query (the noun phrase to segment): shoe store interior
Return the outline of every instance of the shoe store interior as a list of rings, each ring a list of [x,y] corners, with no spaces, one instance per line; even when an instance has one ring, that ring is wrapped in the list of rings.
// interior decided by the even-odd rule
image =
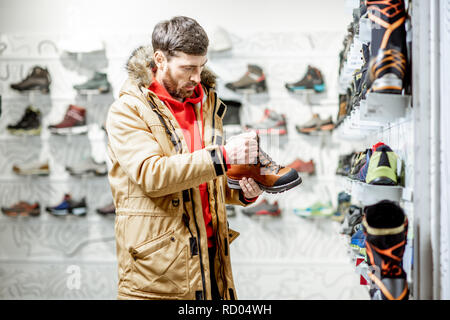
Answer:
[[[126,62],[135,48],[151,44],[151,32],[158,22],[180,15],[195,18],[209,35],[207,68],[216,75],[216,93],[228,108],[223,118],[224,139],[250,130],[258,133],[260,146],[277,165],[296,169],[303,183],[283,193],[264,193],[249,207],[226,205],[228,226],[241,234],[230,247],[237,298],[245,300],[450,300],[450,130],[450,90],[450,0],[329,0],[229,1],[183,0],[161,1],[130,0],[125,3],[98,1],[17,0],[0,2],[0,300],[42,299],[49,300],[116,300],[118,279],[115,233],[115,208],[107,174],[112,166],[107,151],[108,138],[105,127],[107,114],[127,77]]]

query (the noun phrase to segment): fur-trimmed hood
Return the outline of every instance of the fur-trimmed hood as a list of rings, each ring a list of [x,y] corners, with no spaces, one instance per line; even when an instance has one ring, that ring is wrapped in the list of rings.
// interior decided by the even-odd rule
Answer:
[[[132,53],[127,62],[126,67],[128,74],[129,78],[139,87],[143,87],[148,88],[152,81],[153,77],[153,70],[156,66],[153,60],[153,50],[151,46],[142,46],[135,49]],[[201,74],[201,83],[208,87],[214,88],[216,83],[216,76],[210,70],[205,67]]]

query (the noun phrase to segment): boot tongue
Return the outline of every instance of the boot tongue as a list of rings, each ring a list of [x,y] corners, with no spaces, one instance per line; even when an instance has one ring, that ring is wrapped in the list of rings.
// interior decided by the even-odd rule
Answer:
[[[275,172],[275,174],[277,174],[281,168],[281,166],[276,164],[259,146],[259,140],[258,142],[258,160],[261,166],[262,167],[267,169],[271,172]]]

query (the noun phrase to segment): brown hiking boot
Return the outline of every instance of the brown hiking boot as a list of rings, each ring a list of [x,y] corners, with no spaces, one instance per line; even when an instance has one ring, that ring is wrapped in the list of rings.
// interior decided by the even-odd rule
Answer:
[[[20,91],[32,90],[39,89],[43,93],[49,93],[50,89],[49,88],[51,82],[51,78],[49,73],[47,69],[37,66],[35,66],[30,73],[25,79],[18,83],[12,84],[9,86],[13,89]]]
[[[288,190],[302,183],[302,179],[294,169],[285,167],[278,165],[263,151],[259,147],[258,156],[258,160],[256,164],[231,165],[227,172],[227,178],[228,186],[232,189],[241,189],[238,181],[244,178],[252,178],[259,186],[263,190],[269,193],[280,193]],[[259,144],[259,137],[257,136],[258,146]]]
[[[302,172],[307,173],[311,175],[315,173],[315,168],[313,160],[308,161],[310,162],[305,162],[302,160],[297,158],[291,163],[286,166],[292,168],[298,172]]]
[[[86,109],[82,107],[73,105],[69,105],[63,121],[58,124],[48,126],[51,133],[64,135],[75,134],[83,134],[87,133],[88,129],[86,122]]]
[[[265,75],[261,67],[254,65],[248,65],[248,71],[238,80],[234,82],[228,83],[225,86],[229,89],[236,92],[259,93],[267,91],[266,81],[265,79]]]
[[[17,216],[39,216],[40,214],[40,206],[37,202],[33,204],[31,204],[27,202],[22,201],[15,204],[11,207],[10,208],[4,207],[1,208],[3,213],[8,216],[14,217]]]

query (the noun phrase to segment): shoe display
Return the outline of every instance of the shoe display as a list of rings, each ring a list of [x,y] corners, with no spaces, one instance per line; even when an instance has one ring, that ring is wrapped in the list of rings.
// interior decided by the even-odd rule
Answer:
[[[97,163],[92,157],[91,157],[76,165],[68,167],[66,167],[66,169],[71,175],[78,176],[82,175],[91,174],[91,173],[97,176],[103,176],[107,174],[108,172],[106,162]]]
[[[251,178],[259,185],[261,189],[269,193],[280,193],[291,189],[301,184],[302,179],[294,169],[281,166],[276,164],[259,146],[259,138],[257,135],[258,147],[258,158],[256,164],[245,164],[241,165],[237,164],[231,164],[227,172],[227,180],[228,186],[232,189],[241,189],[238,181],[245,177],[247,178]]]
[[[225,84],[225,88],[226,87],[231,90],[236,92],[247,93],[261,93],[267,91],[266,80],[263,70],[260,66],[249,64],[247,72],[239,79],[236,81]]]
[[[303,218],[311,218],[330,217],[333,215],[334,211],[331,202],[322,203],[320,200],[309,207],[303,208],[295,208],[293,212],[296,215]]]
[[[88,80],[84,83],[76,85],[73,86],[73,88],[82,94],[95,93],[99,93],[101,94],[110,92],[111,86],[107,78],[107,74],[105,73],[95,72],[92,78]]]
[[[338,194],[338,204],[337,209],[334,213],[332,217],[333,220],[339,222],[343,222],[345,217],[345,215],[349,208],[351,204],[351,195],[343,191]]]
[[[245,129],[254,131],[258,134],[266,134],[287,135],[287,124],[286,120],[285,115],[279,114],[273,110],[265,109],[263,117],[259,122],[252,124],[246,124]]]
[[[378,289],[372,295],[372,300],[407,300],[409,292],[407,281],[406,273],[403,268],[403,256],[407,240],[408,224],[408,220],[402,208],[392,201],[384,200],[373,205],[365,207],[365,214],[362,222],[364,233],[366,237],[366,252],[368,259],[368,263],[375,268],[374,272],[369,272],[369,276]]]
[[[21,119],[15,124],[7,125],[7,131],[14,135],[40,135],[41,131],[41,114],[39,110],[31,106],[28,106],[25,111]]]
[[[9,207],[2,207],[1,209],[4,214],[11,217],[22,216],[29,216],[36,217],[40,215],[40,204],[36,202],[35,203],[31,203],[23,201],[21,201]]]
[[[294,160],[294,161],[287,165],[287,167],[291,168],[297,171],[298,172],[306,173],[310,175],[316,174],[315,173],[315,167],[314,163],[312,159],[310,161],[306,162],[298,158]]]
[[[49,87],[51,83],[51,79],[50,74],[47,69],[39,66],[34,66],[26,78],[19,82],[10,85],[11,89],[17,90],[21,92],[31,90],[39,90],[43,93],[49,93],[50,89]]]
[[[48,161],[32,161],[32,162],[24,164],[18,165],[13,165],[12,169],[14,173],[18,174],[19,175],[37,175],[44,176],[49,175],[50,171],[49,165]]]
[[[321,119],[319,115],[320,114],[313,114],[311,119],[302,125],[296,125],[296,129],[299,133],[306,134],[310,134],[317,131],[321,130],[322,131],[330,131],[334,129],[334,124],[331,116],[326,119]]]
[[[336,175],[347,176],[349,175],[352,167],[352,159],[354,155],[354,153],[352,153],[348,154],[339,156],[338,166],[336,170]]]
[[[356,226],[360,224],[362,222],[363,216],[363,211],[361,207],[354,205],[350,205],[348,208],[347,212],[345,214],[344,219],[341,226],[340,233],[343,234],[351,236],[357,231]]]
[[[264,198],[261,202],[253,207],[247,208],[242,210],[242,211],[245,215],[249,217],[260,216],[265,216],[278,217],[281,215],[281,211],[278,205],[278,202],[276,201],[272,204],[271,204],[265,199]]]
[[[87,207],[86,202],[84,197],[79,201],[73,200],[70,194],[65,194],[63,199],[59,205],[46,207],[46,211],[52,215],[57,216],[65,216],[71,214],[77,216],[85,216],[87,213]]]
[[[287,90],[294,93],[301,92],[306,90],[311,89],[318,93],[325,91],[325,83],[321,71],[313,66],[309,65],[305,74],[304,74],[303,78],[296,82],[292,83],[286,83],[285,86]]]
[[[389,146],[383,144],[377,147],[373,152],[371,156],[368,164],[367,175],[365,181],[366,183],[376,185],[397,185],[398,181],[397,176],[397,165],[398,157],[392,150]]]
[[[371,92],[401,94],[405,85],[404,81],[407,75],[406,46],[406,32],[405,25],[406,15],[405,4],[403,0],[388,0],[384,1],[368,0],[366,1],[368,16],[372,24],[371,56],[370,69],[370,76],[371,84],[370,88]]]
[[[115,208],[114,203],[111,203],[103,207],[97,208],[96,211],[98,213],[105,216],[108,215],[115,215]]]
[[[73,105],[69,105],[63,120],[59,123],[48,127],[51,133],[56,134],[62,135],[83,134],[87,133],[88,129],[86,122],[86,109],[82,107]]]

